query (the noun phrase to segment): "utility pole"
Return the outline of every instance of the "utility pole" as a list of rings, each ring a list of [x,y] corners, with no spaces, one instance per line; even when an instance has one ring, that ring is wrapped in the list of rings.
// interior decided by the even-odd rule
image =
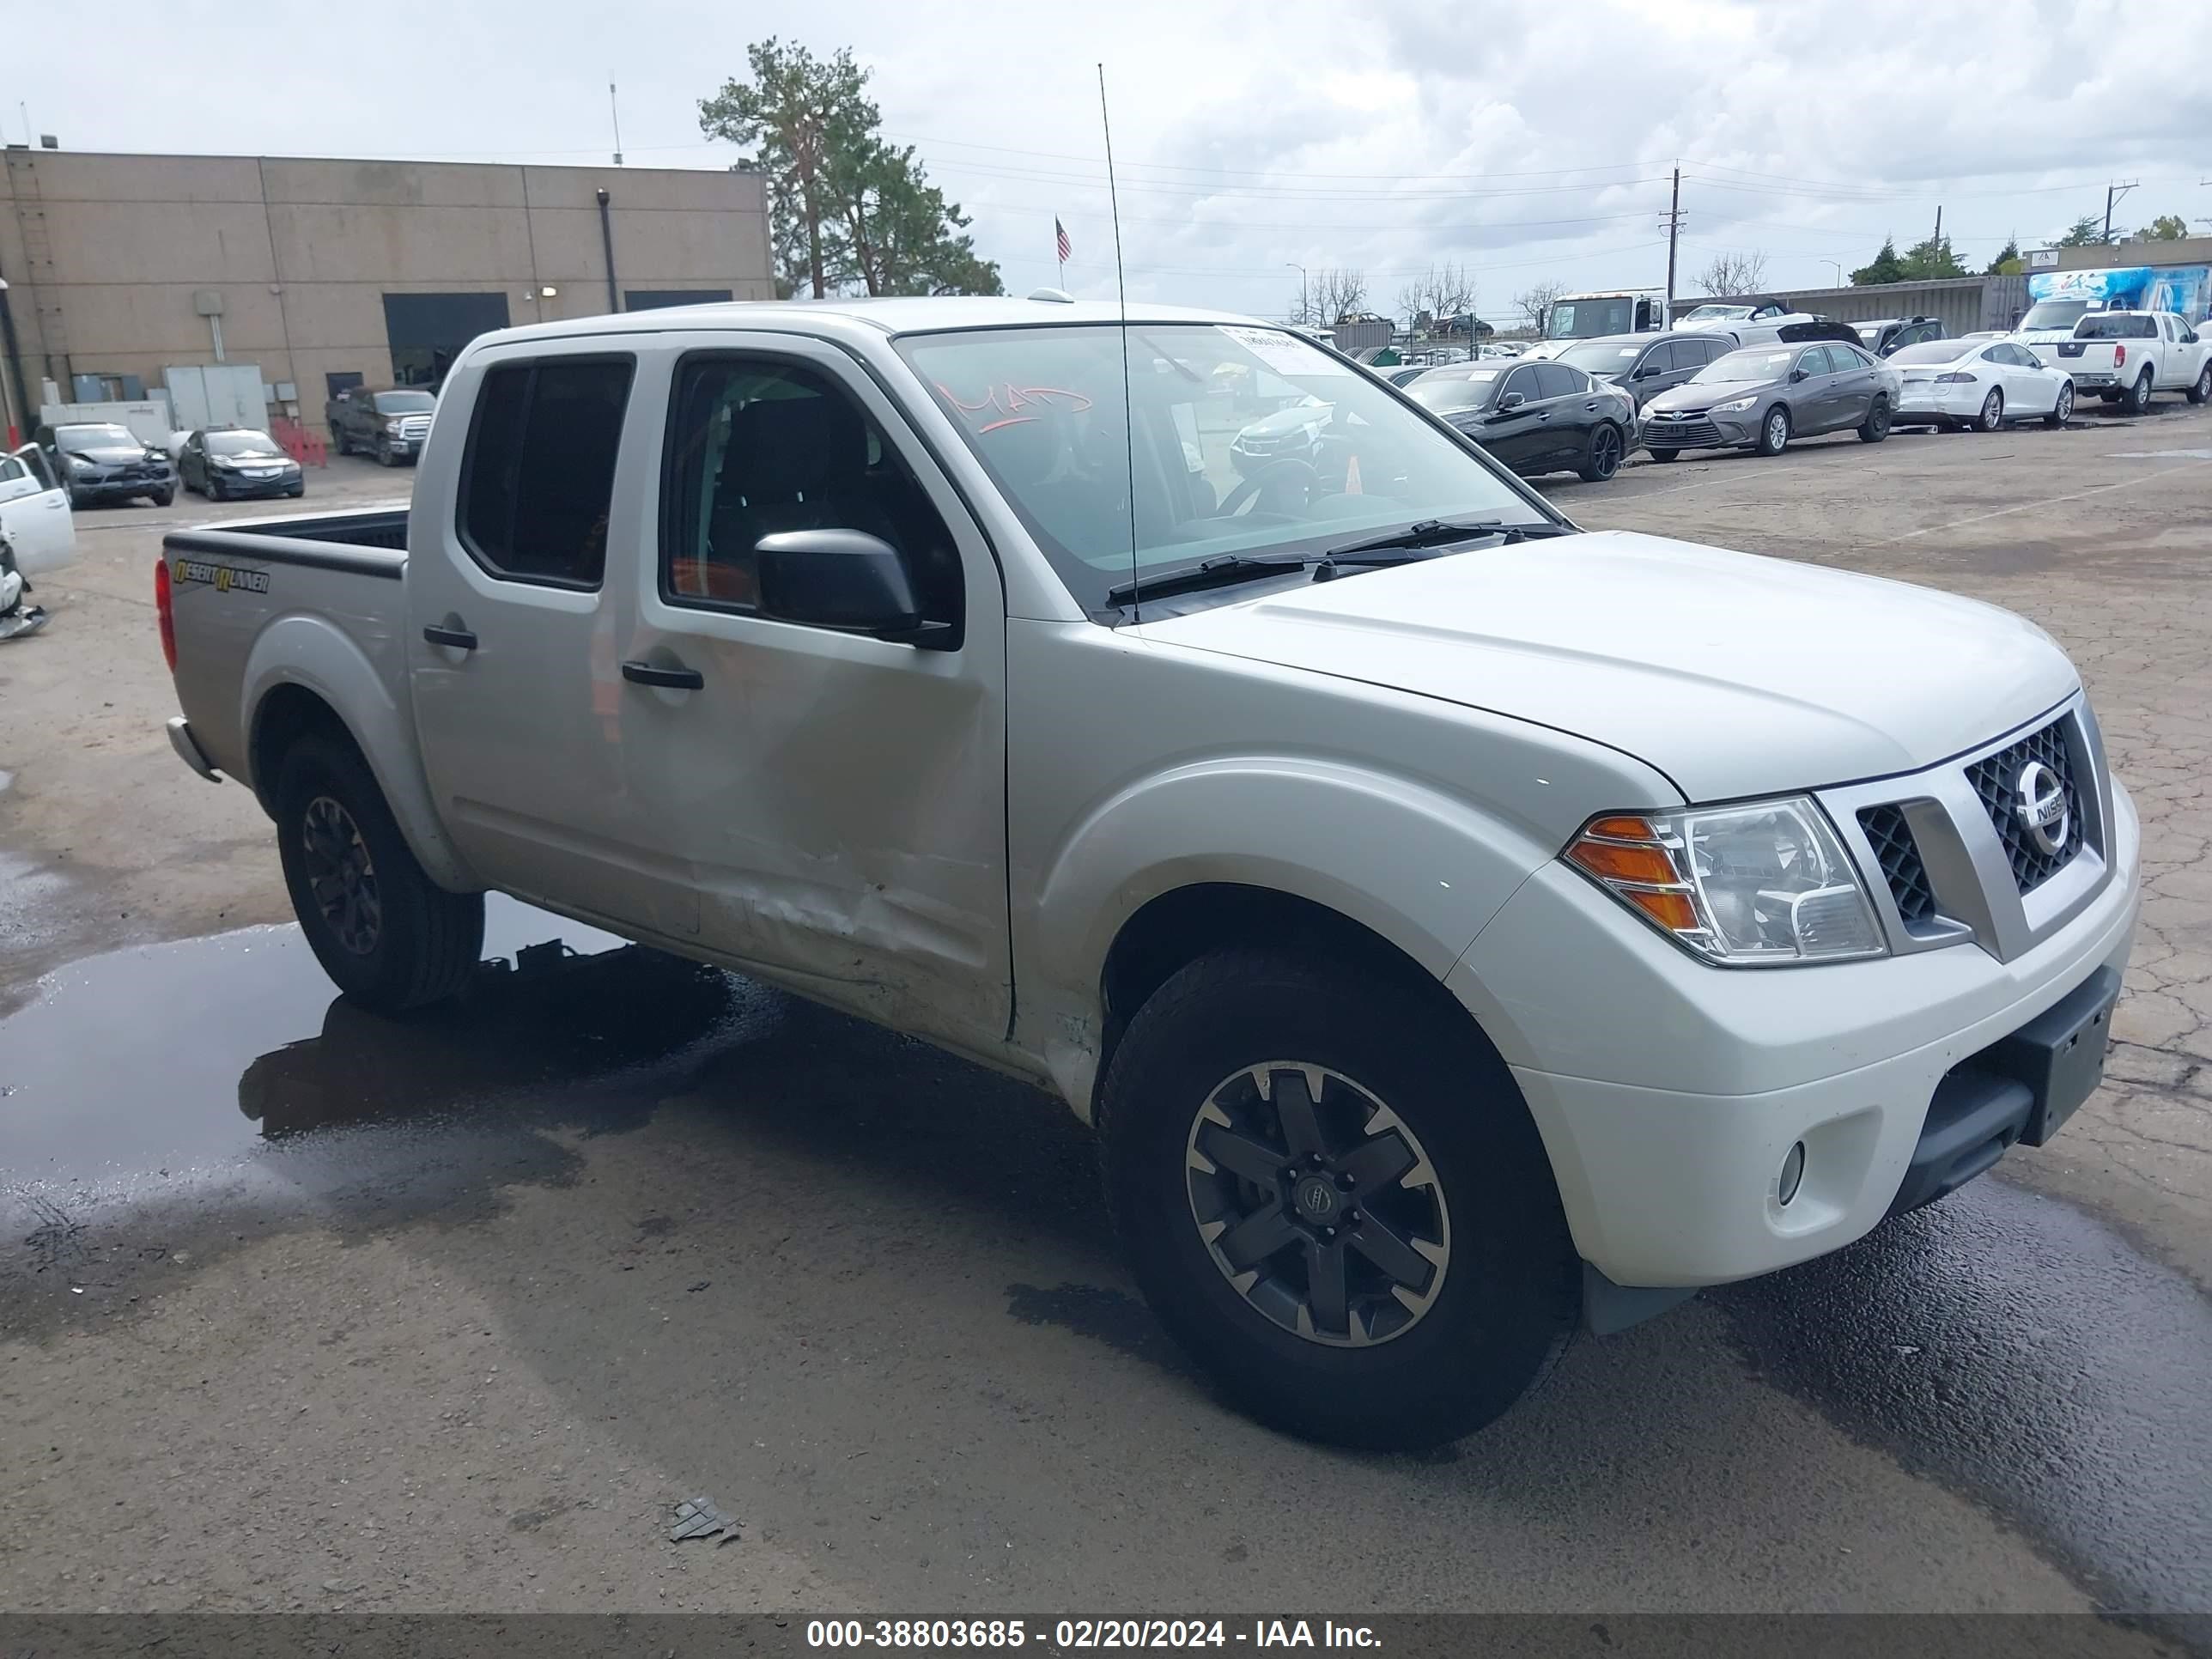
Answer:
[[[2139,181],[2115,182],[2108,185],[2106,204],[2104,218],[2103,241],[2108,245],[2112,240],[2113,210],[2118,200],[2135,188]]]
[[[1666,286],[1667,327],[1673,325],[1677,265],[1677,240],[1681,211],[1680,208],[1680,167],[1674,167],[1670,207],[1667,217],[1668,236],[1668,270]]]
[[[1934,233],[1931,247],[1940,250],[1942,244],[1942,209],[1940,204],[1936,211]]]
[[[1301,325],[1308,325],[1311,323],[1309,313],[1307,268],[1297,262],[1285,262],[1286,267],[1298,269],[1301,275],[1301,283],[1298,322]]]

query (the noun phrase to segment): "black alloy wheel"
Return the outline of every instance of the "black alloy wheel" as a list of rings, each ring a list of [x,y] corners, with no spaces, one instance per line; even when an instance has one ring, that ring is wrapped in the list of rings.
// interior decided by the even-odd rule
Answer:
[[[1584,481],[1594,483],[1609,480],[1617,473],[1623,459],[1624,446],[1620,430],[1608,421],[1593,428],[1589,438],[1585,458],[1577,472]]]
[[[322,918],[338,943],[355,956],[367,957],[374,951],[382,933],[383,916],[374,860],[354,818],[343,804],[326,794],[310,800],[301,820],[303,872]]]

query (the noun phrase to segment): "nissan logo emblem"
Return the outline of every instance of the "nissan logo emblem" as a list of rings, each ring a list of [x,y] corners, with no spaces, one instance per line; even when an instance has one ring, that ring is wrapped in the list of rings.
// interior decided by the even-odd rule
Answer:
[[[2029,761],[2021,767],[2015,780],[2013,810],[2031,844],[2046,857],[2057,857],[2066,849],[2070,830],[2070,816],[2063,785],[2051,769],[2039,761]]]

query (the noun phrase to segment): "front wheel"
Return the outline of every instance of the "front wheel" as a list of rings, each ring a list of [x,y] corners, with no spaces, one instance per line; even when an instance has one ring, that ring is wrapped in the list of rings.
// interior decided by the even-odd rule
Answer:
[[[1791,425],[1787,410],[1779,404],[1768,410],[1762,422],[1759,439],[1753,447],[1755,453],[1762,456],[1771,457],[1781,453],[1791,436]]]
[[[2124,408],[2127,414],[2139,416],[2148,410],[2151,404],[2154,389],[2153,376],[2150,368],[2147,368],[2126,392]]]
[[[379,438],[374,449],[374,458],[380,465],[388,468],[397,465],[397,461],[387,440]]]
[[[277,778],[276,811],[282,866],[295,914],[318,960],[342,992],[378,1012],[394,1012],[452,996],[465,986],[482,955],[483,896],[452,894],[433,884],[412,854],[368,767],[350,744],[331,735],[301,738],[285,756]]]
[[[2051,413],[2045,417],[2045,425],[2053,428],[2062,428],[2067,424],[2073,412],[2074,392],[2070,381],[2060,388]]]
[[[2190,403],[2201,405],[2212,399],[2212,362],[2208,362],[2201,371],[2198,376],[2187,390],[2185,395]]]
[[[1680,452],[1677,449],[1670,447],[1648,448],[1646,453],[1653,462],[1662,464],[1671,463],[1677,459]]]
[[[1975,429],[1985,433],[1993,433],[2001,430],[2003,423],[2003,400],[2001,390],[1992,389],[1985,398],[1975,422]]]
[[[1868,417],[1856,430],[1861,441],[1871,444],[1882,442],[1889,434],[1892,425],[1892,413],[1886,397],[1877,396],[1871,405]]]
[[[152,503],[158,507],[166,507],[171,505],[174,497],[174,492],[173,489],[153,493],[149,498]]]
[[[1499,1415],[1547,1373],[1572,1335],[1579,1314],[1579,1267],[1545,1153],[1512,1076],[1456,1008],[1401,994],[1373,975],[1329,966],[1329,953],[1234,948],[1188,965],[1140,1007],[1112,1060],[1101,1099],[1109,1198],[1137,1280],[1162,1322],[1235,1401],[1264,1421],[1316,1439],[1382,1449],[1431,1446],[1471,1432]]]
[[[1578,476],[1586,482],[1596,483],[1609,480],[1617,473],[1623,459],[1624,445],[1620,429],[1609,422],[1601,422],[1589,433],[1583,458],[1577,468]]]

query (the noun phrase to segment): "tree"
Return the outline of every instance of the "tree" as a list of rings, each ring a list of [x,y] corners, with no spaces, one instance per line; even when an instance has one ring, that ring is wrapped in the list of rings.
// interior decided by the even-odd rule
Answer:
[[[1875,258],[1868,265],[1851,271],[1850,279],[1852,285],[1860,286],[1882,284],[1906,280],[1907,273],[1904,260],[1898,255],[1893,237],[1887,237]]]
[[[1340,323],[1364,307],[1369,293],[1365,276],[1358,270],[1323,269],[1315,272],[1310,289],[1311,319],[1324,328]]]
[[[2180,216],[2160,216],[2138,232],[2138,240],[2167,241],[2182,240],[2188,234],[2186,222]]]
[[[1758,293],[1765,288],[1766,260],[1763,252],[1717,254],[1695,281],[1702,295],[1715,298],[1729,298]]]
[[[1984,275],[2019,274],[2022,268],[2022,257],[2015,235],[2009,236],[2006,245],[1992,260]]]
[[[702,132],[750,149],[768,179],[774,254],[781,293],[824,295],[854,289],[871,295],[1003,291],[996,264],[979,258],[963,230],[969,221],[929,182],[913,149],[891,148],[880,137],[880,112],[866,91],[868,76],[845,48],[826,61],[773,37],[747,47],[750,80],[728,80],[718,94],[698,104]]]
[[[1477,301],[1477,286],[1474,275],[1463,264],[1450,263],[1431,267],[1419,277],[1401,288],[1399,305],[1411,325],[1420,327],[1425,319],[1433,325],[1473,312]]]
[[[2075,247],[2103,245],[2105,239],[2101,222],[2097,215],[2084,215],[2074,222],[2066,234],[2058,240],[2057,246],[2063,247]]]
[[[1545,279],[1515,295],[1513,303],[1532,330],[1540,333],[1548,313],[1559,298],[1568,291],[1567,284],[1556,279]]]
[[[1956,258],[1948,239],[1931,236],[1907,250],[1903,258],[1904,280],[1937,280],[1965,276],[1969,274]]]

